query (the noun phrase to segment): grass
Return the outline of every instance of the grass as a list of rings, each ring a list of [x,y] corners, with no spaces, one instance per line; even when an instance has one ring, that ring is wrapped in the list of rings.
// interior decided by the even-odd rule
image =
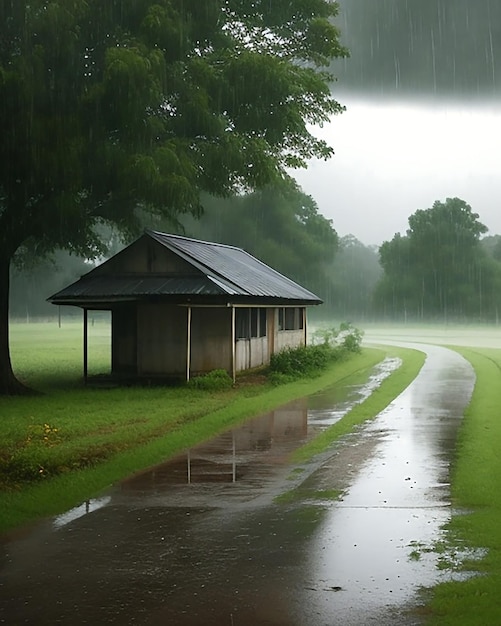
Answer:
[[[434,587],[429,605],[430,615],[429,624],[443,626],[460,624],[464,626],[501,623],[501,598],[499,592],[501,585],[501,492],[499,483],[501,475],[501,387],[499,383],[501,375],[501,350],[484,348],[456,348],[473,366],[477,376],[474,392],[460,431],[452,478],[452,491],[453,505],[460,511],[453,516],[448,528],[449,551],[462,553],[466,548],[476,554],[481,550],[484,555],[482,559],[466,559],[461,562],[461,570],[477,573],[464,580],[444,583]]]
[[[372,367],[386,355],[381,349],[367,349],[335,364],[315,378],[307,378],[285,385],[245,385],[225,390],[210,391],[185,387],[173,388],[128,387],[109,389],[83,388],[81,382],[81,328],[80,324],[54,325],[15,325],[11,326],[11,343],[14,368],[23,381],[43,392],[42,396],[21,398],[0,398],[1,431],[0,442],[0,532],[42,517],[59,513],[95,495],[127,475],[160,462],[247,418],[263,413],[290,400],[304,396],[336,383],[341,384],[356,372],[367,377]],[[90,329],[91,356],[88,366],[96,373],[105,371],[109,364],[109,326],[97,324]]]

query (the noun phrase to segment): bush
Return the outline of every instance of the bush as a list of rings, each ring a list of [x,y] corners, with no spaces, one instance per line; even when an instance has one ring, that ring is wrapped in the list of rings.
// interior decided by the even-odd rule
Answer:
[[[304,346],[297,348],[287,348],[279,352],[272,355],[270,361],[270,378],[274,383],[285,382],[303,377],[314,376],[327,367],[328,364],[340,358],[342,351],[327,344],[320,344],[315,345]]]
[[[360,352],[363,333],[364,332],[354,327],[349,323],[344,322],[340,324],[339,328],[322,328],[315,331],[312,336],[312,342],[314,345],[323,344],[340,347],[349,352]]]
[[[204,375],[197,376],[189,380],[188,386],[193,388],[212,391],[217,391],[233,387],[233,381],[226,370],[222,369],[216,369]]]
[[[362,332],[348,324],[340,324],[340,329],[320,329],[313,334],[313,344],[296,348],[287,348],[271,356],[269,380],[275,384],[281,384],[295,380],[302,377],[315,377],[331,363],[341,359],[349,352],[361,352]]]

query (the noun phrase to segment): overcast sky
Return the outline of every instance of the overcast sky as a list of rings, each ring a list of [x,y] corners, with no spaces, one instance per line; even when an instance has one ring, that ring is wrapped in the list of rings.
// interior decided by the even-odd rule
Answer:
[[[459,197],[466,201],[489,229],[489,235],[501,233],[501,105],[472,103],[447,103],[441,100],[427,102],[367,99],[354,95],[336,96],[348,109],[321,129],[315,129],[315,134],[326,139],[337,153],[328,162],[312,161],[307,170],[296,171],[294,175],[304,192],[312,196],[324,216],[333,220],[333,225],[340,236],[352,234],[365,244],[380,244],[398,232],[406,233],[408,217],[418,209],[431,208],[435,200],[443,201],[448,197]]]

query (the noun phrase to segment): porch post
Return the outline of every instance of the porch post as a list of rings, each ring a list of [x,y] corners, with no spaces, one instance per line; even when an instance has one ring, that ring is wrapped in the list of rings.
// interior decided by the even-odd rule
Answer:
[[[88,372],[88,311],[85,307],[83,310],[83,369],[84,383],[87,384]]]
[[[191,357],[191,328],[192,310],[190,306],[187,309],[187,344],[186,367],[186,381],[190,381]]]
[[[232,374],[233,384],[236,380],[236,322],[235,308],[233,305],[231,308],[232,315],[231,316],[231,338],[232,344],[231,348],[232,362],[231,364],[232,368]]]

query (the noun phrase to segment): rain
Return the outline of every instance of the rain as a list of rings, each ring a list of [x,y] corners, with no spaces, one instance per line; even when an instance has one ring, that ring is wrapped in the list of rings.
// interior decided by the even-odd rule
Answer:
[[[453,516],[463,515],[451,497],[452,469],[464,414],[475,388],[475,367],[446,341],[450,320],[498,322],[501,305],[497,279],[501,261],[501,238],[490,243],[491,258],[478,253],[477,238],[461,239],[457,230],[449,265],[430,252],[444,248],[441,226],[460,215],[472,218],[467,234],[501,234],[500,187],[497,147],[501,144],[500,103],[501,6],[491,0],[340,0],[339,30],[352,56],[332,62],[332,94],[345,110],[312,132],[336,150],[333,159],[309,162],[307,169],[292,172],[299,185],[289,199],[273,189],[228,199],[227,207],[219,197],[205,199],[208,219],[213,201],[218,215],[210,232],[203,219],[180,222],[189,237],[219,239],[218,228],[230,226],[232,245],[246,247],[236,236],[253,234],[256,247],[271,232],[279,246],[267,246],[280,262],[290,256],[291,278],[320,293],[325,317],[368,320],[364,347],[394,346],[422,353],[424,366],[393,400],[328,449],[306,462],[294,461],[290,454],[342,419],[347,412],[377,393],[385,378],[402,364],[398,358],[384,359],[361,383],[355,373],[308,397],[299,398],[161,462],[108,485],[97,497],[1,538],[0,623],[133,624],[323,626],[327,624],[409,626],[423,623],[430,590],[440,583],[473,578],[474,572],[440,568],[439,546],[446,545],[446,527]],[[54,267],[27,268],[28,290],[14,267],[13,310],[26,327],[36,316],[32,311],[47,294]],[[408,217],[447,199],[456,206],[437,206],[444,218],[412,240]],[[38,432],[44,450],[60,443],[57,410],[39,430],[29,429],[25,448]],[[409,324],[429,320],[443,326],[441,338],[421,339]],[[118,353],[109,354],[110,339],[110,318],[91,317],[91,333],[106,325],[107,368]],[[370,326],[379,313],[380,320],[404,322],[401,336]],[[63,257],[60,264],[68,273],[87,273],[90,258],[72,259],[71,266]],[[300,330],[303,344],[314,327],[303,315],[300,328],[283,324],[281,331]],[[188,306],[186,370],[190,379],[192,305]],[[84,319],[84,378],[87,383],[87,308]],[[457,560],[482,559],[484,548],[470,555],[467,549]],[[60,318],[57,332],[82,322]],[[148,421],[146,401],[133,425]],[[234,365],[236,318],[233,314],[231,344]],[[298,230],[308,234],[304,248],[298,246]],[[45,465],[36,467],[40,480],[47,478]],[[250,220],[244,220],[247,199],[251,200]],[[134,346],[127,367],[138,357]]]
[[[339,25],[343,41],[350,51],[350,58],[333,63],[332,70],[338,81],[331,86],[335,96],[347,109],[316,133],[334,146],[335,156],[328,162],[312,161],[308,168],[294,174],[304,190],[314,197],[322,214],[331,219],[340,236],[351,234],[367,245],[378,245],[406,229],[408,216],[417,210],[431,207],[434,201],[458,196],[470,204],[492,235],[501,233],[501,214],[498,209],[501,186],[497,149],[501,139],[501,106],[498,99],[501,83],[499,58],[501,47],[499,4],[484,0],[476,2],[419,2],[351,0],[340,2]]]

